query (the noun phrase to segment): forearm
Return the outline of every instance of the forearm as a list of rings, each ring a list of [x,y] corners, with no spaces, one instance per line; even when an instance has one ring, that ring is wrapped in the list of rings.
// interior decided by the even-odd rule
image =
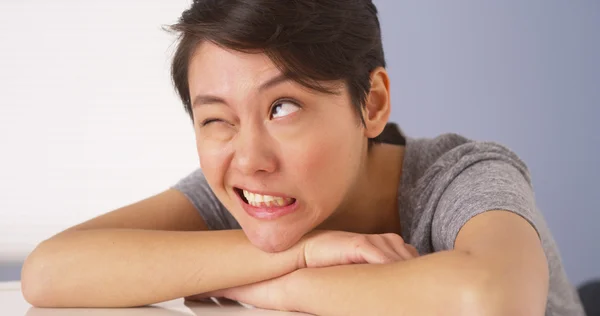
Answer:
[[[482,290],[489,285],[491,276],[488,270],[484,269],[467,254],[455,252],[441,252],[411,260],[382,265],[367,264],[338,266],[314,269],[303,269],[293,272],[287,287],[289,291],[290,309],[320,315],[490,315],[488,313],[496,303],[492,295],[484,295]]]
[[[297,257],[294,250],[273,254],[262,252],[251,244],[241,230],[189,232],[112,229],[75,231],[60,235],[41,243],[25,261],[22,276],[23,293],[31,304],[43,307],[119,307],[144,305],[209,291],[261,281],[286,274],[297,268]]]

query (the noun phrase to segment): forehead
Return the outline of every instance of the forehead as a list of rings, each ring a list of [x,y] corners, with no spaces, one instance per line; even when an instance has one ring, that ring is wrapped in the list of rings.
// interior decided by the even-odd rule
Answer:
[[[259,83],[281,73],[271,60],[263,53],[245,53],[224,48],[209,42],[205,42],[198,45],[191,58],[188,73],[188,80],[192,91],[200,89],[204,90],[208,90],[216,92],[233,88],[239,85],[251,85],[255,83]]]

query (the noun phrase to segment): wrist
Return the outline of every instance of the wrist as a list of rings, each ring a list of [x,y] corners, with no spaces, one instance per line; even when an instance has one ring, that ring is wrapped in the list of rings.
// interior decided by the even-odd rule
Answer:
[[[303,283],[305,283],[303,279],[307,276],[306,271],[307,269],[299,269],[285,276],[284,291],[283,304],[284,310],[289,311],[299,312],[303,312],[306,310],[302,307],[301,300],[301,296],[303,289]]]
[[[308,268],[307,257],[306,253],[309,247],[310,250],[312,240],[317,236],[325,233],[328,231],[320,230],[312,230],[304,235],[296,244],[294,247],[296,254],[297,269],[301,269]]]
[[[307,245],[314,236],[318,235],[323,233],[325,231],[317,230],[313,230],[304,235],[291,249],[292,249],[295,255],[296,265],[296,270],[303,269],[308,267],[306,257]]]
[[[296,270],[303,269],[307,267],[306,261],[305,250],[305,244],[304,239],[302,239],[296,244],[295,248],[295,252]]]
[[[284,274],[288,274],[293,272],[299,269],[305,268],[306,266],[304,252],[304,244],[302,240],[297,242],[297,243],[283,251],[279,252],[270,253],[273,259],[278,258],[278,260],[286,262],[280,266],[285,267]]]

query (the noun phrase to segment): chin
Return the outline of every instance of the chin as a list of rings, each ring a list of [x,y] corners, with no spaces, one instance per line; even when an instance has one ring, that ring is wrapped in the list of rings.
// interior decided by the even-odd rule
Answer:
[[[287,250],[292,247],[305,235],[297,231],[292,231],[291,229],[278,231],[277,229],[259,229],[253,229],[249,231],[244,230],[248,238],[253,245],[265,252],[272,253],[281,252]]]

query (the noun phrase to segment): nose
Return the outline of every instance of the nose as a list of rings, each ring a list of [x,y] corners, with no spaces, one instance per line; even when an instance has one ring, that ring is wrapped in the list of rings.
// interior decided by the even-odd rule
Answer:
[[[234,156],[232,162],[233,167],[245,175],[254,175],[258,173],[271,173],[275,171],[277,167],[276,161],[272,146],[270,146],[269,137],[258,127],[253,127],[240,130],[237,134],[234,143]]]

